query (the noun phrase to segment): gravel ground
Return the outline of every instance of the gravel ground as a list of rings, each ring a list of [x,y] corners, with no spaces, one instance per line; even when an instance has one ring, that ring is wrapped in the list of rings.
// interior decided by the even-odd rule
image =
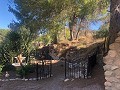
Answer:
[[[60,63],[56,64],[53,67],[53,77],[45,79],[44,79],[37,81],[12,81],[0,82],[0,90],[105,90],[104,87],[104,83],[105,81],[102,67],[101,67],[98,65],[97,64],[93,70],[93,74],[91,79],[78,79],[70,80],[66,82],[64,82],[64,67],[60,65],[62,64]]]

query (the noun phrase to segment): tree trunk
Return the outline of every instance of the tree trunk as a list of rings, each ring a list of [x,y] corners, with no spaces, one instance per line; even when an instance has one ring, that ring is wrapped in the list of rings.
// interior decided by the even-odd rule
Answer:
[[[83,28],[82,24],[83,18],[82,16],[80,23],[79,24],[78,30],[76,35],[76,39],[78,39],[78,36],[81,29],[82,26]]]
[[[70,31],[70,41],[74,40],[73,39],[73,27],[72,23],[69,23]]]
[[[79,28],[76,35],[76,41],[78,39],[79,31],[80,33],[80,28]]]
[[[69,22],[70,32],[70,39],[72,42],[73,38],[76,38],[74,36],[76,35],[73,35],[73,32],[74,28],[73,28],[76,24],[76,15],[74,13],[72,19],[71,17],[71,22]]]
[[[53,44],[57,44],[58,43],[57,38],[57,34],[55,34],[53,40]]]
[[[110,37],[110,44],[114,42],[117,37],[117,34],[120,30],[120,23],[119,25],[120,21],[120,0],[111,0],[110,11],[111,15],[110,20],[110,26],[109,30],[110,34],[109,37],[110,35],[109,39]]]

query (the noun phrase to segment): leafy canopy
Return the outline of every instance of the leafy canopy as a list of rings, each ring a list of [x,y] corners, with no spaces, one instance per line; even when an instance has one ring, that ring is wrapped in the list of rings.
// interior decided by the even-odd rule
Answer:
[[[74,14],[76,18],[85,18],[87,17],[89,19],[93,18],[97,18],[100,14],[102,14],[106,13],[106,8],[108,8],[109,2],[109,0],[13,0],[15,5],[15,7],[14,9],[11,5],[10,10],[15,16],[16,16],[20,23],[25,25],[34,31],[39,30],[44,30],[46,28],[52,28],[54,26],[54,22],[60,24],[65,24],[66,20],[67,21],[74,23],[73,19],[72,21]]]

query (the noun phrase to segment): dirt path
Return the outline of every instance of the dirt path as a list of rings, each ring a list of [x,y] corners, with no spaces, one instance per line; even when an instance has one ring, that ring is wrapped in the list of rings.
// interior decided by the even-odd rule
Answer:
[[[76,79],[72,81],[73,80],[70,80],[66,82],[64,82],[64,67],[60,65],[62,64],[60,63],[56,64],[55,64],[53,68],[53,77],[37,81],[14,81],[0,82],[0,90],[104,90],[104,83],[105,81],[103,73],[102,67],[101,67],[97,65],[96,66],[93,71],[94,71],[93,76],[91,79]]]

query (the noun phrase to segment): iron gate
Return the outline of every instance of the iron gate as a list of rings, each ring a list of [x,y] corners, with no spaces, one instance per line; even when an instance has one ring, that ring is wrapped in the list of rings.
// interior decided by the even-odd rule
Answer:
[[[92,69],[95,65],[96,63],[96,61],[97,57],[96,59],[97,55],[97,49],[95,49],[91,51],[92,52],[83,57],[81,57],[77,60],[78,59],[72,60],[65,60],[65,78],[87,78],[91,77]]]
[[[41,60],[40,62],[36,64],[36,74],[37,80],[50,77],[52,76],[52,60]]]

